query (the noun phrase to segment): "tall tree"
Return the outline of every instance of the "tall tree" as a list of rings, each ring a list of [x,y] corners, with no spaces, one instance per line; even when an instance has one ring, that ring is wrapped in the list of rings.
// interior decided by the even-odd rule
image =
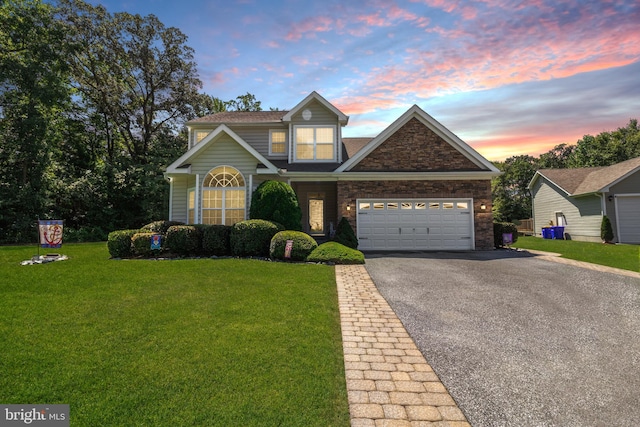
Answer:
[[[602,132],[596,136],[586,135],[576,143],[575,149],[569,160],[569,167],[585,167],[608,166],[636,157],[640,156],[640,131],[637,120],[631,119],[627,126],[610,132]]]
[[[248,92],[244,95],[240,95],[234,100],[230,100],[226,102],[227,109],[233,111],[262,111],[261,105],[261,101],[258,101],[254,95]]]
[[[186,45],[187,37],[177,28],[164,26],[154,15],[143,16],[124,13],[109,14],[102,6],[94,7],[80,0],[60,0],[62,18],[75,29],[72,41],[82,47],[70,58],[77,86],[85,101],[99,114],[103,116],[109,133],[109,145],[111,153],[115,155],[116,141],[120,141],[132,161],[137,164],[145,164],[155,137],[166,127],[177,129],[193,112],[192,102],[197,98],[201,82],[198,78],[192,49]]]
[[[8,242],[33,239],[35,219],[46,212],[48,193],[51,189],[51,162],[53,147],[60,142],[59,129],[70,101],[70,89],[65,58],[71,52],[65,42],[65,28],[53,18],[51,6],[34,0],[11,0],[0,3],[0,241]]]
[[[505,222],[511,222],[515,220],[529,218],[531,215],[531,198],[527,188],[536,171],[536,160],[533,156],[523,155],[509,158],[504,162],[495,164],[503,173],[492,180],[493,206],[493,213],[496,221]]]
[[[537,164],[537,169],[564,168],[568,167],[569,161],[575,150],[575,145],[559,144],[548,152],[540,155]]]

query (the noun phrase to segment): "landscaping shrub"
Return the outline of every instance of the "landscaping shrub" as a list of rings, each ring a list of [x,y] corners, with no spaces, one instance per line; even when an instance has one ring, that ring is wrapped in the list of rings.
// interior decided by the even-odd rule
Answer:
[[[184,225],[184,223],[176,221],[161,220],[155,221],[145,225],[141,229],[142,232],[148,232],[165,235],[170,227],[176,225]]]
[[[193,255],[197,254],[201,246],[200,239],[200,234],[196,227],[187,225],[175,225],[168,228],[165,240],[167,249],[173,253],[180,255]]]
[[[132,251],[134,255],[147,257],[158,254],[160,251],[151,249],[151,241],[153,236],[160,233],[144,232],[140,232],[133,235],[131,239],[132,245]]]
[[[307,261],[312,262],[322,262],[326,263],[329,262],[337,264],[365,264],[364,254],[361,252],[336,242],[328,242],[320,245],[307,257]]]
[[[261,219],[276,222],[283,225],[285,229],[298,231],[302,230],[301,223],[302,214],[297,196],[291,186],[286,183],[277,181],[270,180],[261,183],[253,193],[251,202],[250,215],[250,219]]]
[[[223,256],[227,256],[231,254],[230,245],[230,236],[232,227],[224,225],[208,225],[201,228],[202,238],[202,250],[204,254],[208,255]]]
[[[495,248],[504,246],[503,238],[503,234],[507,233],[511,233],[513,238],[512,244],[516,242],[518,238],[518,234],[516,225],[512,223],[502,222],[493,222],[494,236],[494,244]]]
[[[236,223],[232,228],[230,238],[231,253],[235,256],[259,256],[268,257],[269,253],[271,240],[276,233],[284,230],[282,225],[269,221],[259,220],[247,220]]]
[[[607,216],[603,216],[601,224],[601,238],[605,243],[609,243],[613,241],[614,235],[611,223],[608,217]]]
[[[343,245],[353,249],[357,249],[358,245],[358,241],[353,229],[346,217],[342,217],[337,226],[335,235],[334,240],[339,243]]]
[[[290,259],[296,261],[304,261],[311,252],[318,246],[316,240],[304,232],[287,230],[276,233],[273,237],[270,244],[270,257],[274,259],[285,259],[285,249],[287,240],[292,240],[293,242]]]
[[[132,244],[131,240],[134,235],[140,231],[138,230],[117,230],[108,234],[107,243],[108,250],[112,258],[124,258],[132,256]]]

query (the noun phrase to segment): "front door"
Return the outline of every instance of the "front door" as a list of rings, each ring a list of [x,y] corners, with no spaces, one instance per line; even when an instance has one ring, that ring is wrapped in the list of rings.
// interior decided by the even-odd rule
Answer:
[[[324,222],[325,224],[324,211],[324,198],[322,193],[317,193],[312,195],[311,193],[308,201],[309,223],[309,227],[310,235],[315,236],[321,236],[325,235]]]

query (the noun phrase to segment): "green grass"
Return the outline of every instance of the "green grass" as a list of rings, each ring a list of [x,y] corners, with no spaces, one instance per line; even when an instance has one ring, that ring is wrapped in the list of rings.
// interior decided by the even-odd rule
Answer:
[[[221,259],[158,261],[144,260],[110,261],[105,243],[64,245],[61,251],[69,260],[42,265],[22,266],[18,263],[33,256],[36,247],[0,247],[0,402],[7,404],[70,403],[71,426],[349,426],[349,422],[334,268],[320,265],[273,263],[255,260]]]
[[[517,242],[511,247],[559,253],[565,258],[633,271],[640,272],[640,246],[636,245],[616,245],[568,240],[563,240],[543,239],[538,237],[526,236],[519,236]]]

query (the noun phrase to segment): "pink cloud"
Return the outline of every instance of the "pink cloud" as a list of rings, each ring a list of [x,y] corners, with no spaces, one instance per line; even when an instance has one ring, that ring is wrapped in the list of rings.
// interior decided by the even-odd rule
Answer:
[[[426,0],[427,5],[462,14],[463,19],[450,28],[432,27],[425,31],[440,36],[424,46],[407,48],[406,64],[372,70],[366,78],[369,89],[383,88],[393,94],[410,94],[426,98],[448,93],[489,89],[511,84],[568,77],[581,73],[628,65],[640,58],[640,33],[634,20],[628,17],[611,26],[609,21],[579,8],[554,10],[555,5],[546,5],[542,0],[513,8],[510,3],[499,0],[486,0],[487,4],[497,9],[476,9],[454,8],[455,3],[443,0]],[[511,21],[505,22],[501,17],[504,11],[499,8],[522,9]],[[471,21],[464,21],[465,17],[476,17]],[[610,8],[603,6],[605,15]]]
[[[308,18],[298,23],[291,24],[291,29],[285,37],[286,40],[291,41],[295,41],[299,40],[303,37],[315,38],[315,33],[331,31],[334,20],[326,16],[316,16],[318,17]]]

